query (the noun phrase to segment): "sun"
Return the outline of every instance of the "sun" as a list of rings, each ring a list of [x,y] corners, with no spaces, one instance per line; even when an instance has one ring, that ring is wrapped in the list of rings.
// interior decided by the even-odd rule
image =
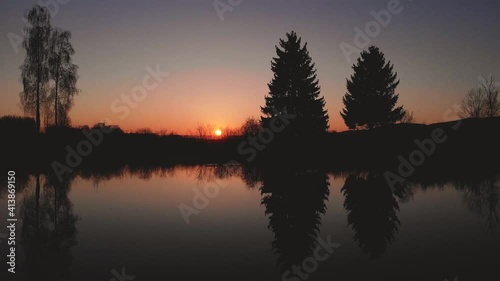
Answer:
[[[221,136],[222,135],[222,131],[220,129],[216,129],[215,131],[215,135],[217,136]]]

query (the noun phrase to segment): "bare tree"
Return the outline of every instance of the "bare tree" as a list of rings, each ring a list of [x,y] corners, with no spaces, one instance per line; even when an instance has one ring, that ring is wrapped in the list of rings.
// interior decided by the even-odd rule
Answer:
[[[43,89],[49,81],[49,70],[47,61],[49,57],[49,40],[51,32],[50,14],[47,8],[36,5],[32,9],[27,11],[25,15],[28,22],[25,28],[25,33],[22,46],[26,51],[26,56],[21,69],[21,79],[23,86],[23,91],[21,94],[21,105],[25,112],[34,112],[37,129],[39,132],[41,123],[40,116],[41,103],[46,93]]]
[[[202,123],[198,123],[196,129],[195,129],[197,134],[200,139],[203,138],[205,138],[207,133],[206,132],[206,128]]]
[[[403,110],[403,115],[401,120],[400,123],[413,123],[415,122],[414,117],[413,111],[410,112],[406,110]]]
[[[71,33],[69,31],[65,31],[55,28],[51,34],[49,48],[50,49],[49,56],[50,76],[54,82],[54,87],[50,90],[54,105],[54,122],[55,126],[60,125],[61,121],[67,121],[62,123],[63,125],[67,125],[68,117],[68,113],[73,104],[73,96],[80,91],[76,88],[76,82],[78,78],[77,72],[78,66],[72,63],[72,56],[75,52],[70,41],[71,37]]]
[[[470,90],[462,102],[460,109],[460,113],[459,114],[461,118],[479,118],[483,116],[485,105],[485,98],[484,100],[485,95],[482,89],[478,88],[479,89],[474,89]]]
[[[483,117],[494,117],[500,115],[500,107],[499,90],[495,82],[495,77],[491,76],[486,79],[482,79],[481,83],[480,88],[483,93],[484,97],[484,112]]]
[[[248,117],[244,122],[244,123],[241,128],[241,131],[243,135],[255,135],[259,132],[260,128],[261,128],[260,123],[257,119],[252,117]]]
[[[206,127],[206,133],[208,138],[213,138],[215,133],[215,126],[212,124],[206,124],[205,129]]]

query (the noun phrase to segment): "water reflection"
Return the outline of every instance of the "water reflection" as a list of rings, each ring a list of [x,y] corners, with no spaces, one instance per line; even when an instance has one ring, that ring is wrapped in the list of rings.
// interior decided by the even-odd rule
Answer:
[[[239,239],[245,240],[247,233],[260,233],[259,226],[273,237],[256,239],[252,242],[270,252],[268,264],[276,271],[275,261],[281,272],[299,264],[313,253],[317,239],[332,233],[320,233],[320,229],[330,228],[331,216],[343,216],[343,212],[331,213],[336,206],[346,211],[348,230],[342,232],[342,219],[334,228],[336,241],[344,235],[353,247],[361,249],[359,255],[372,259],[389,258],[396,252],[405,259],[411,256],[411,252],[405,252],[417,238],[416,230],[429,242],[434,238],[441,243],[436,253],[439,258],[451,258],[450,250],[461,251],[454,246],[445,247],[448,241],[453,244],[466,241],[498,241],[498,229],[500,213],[500,177],[496,175],[458,175],[453,178],[441,178],[436,173],[429,177],[416,177],[391,190],[382,174],[371,172],[342,172],[292,169],[261,170],[256,167],[245,167],[230,165],[209,165],[205,166],[131,166],[123,168],[81,171],[61,181],[51,173],[17,177],[19,197],[19,237],[22,243],[20,259],[20,280],[72,280],[79,255],[77,242],[90,244],[88,235],[82,239],[80,216],[88,223],[84,229],[89,236],[106,227],[101,246],[113,241],[129,241],[103,225],[120,214],[126,217],[120,223],[131,230],[150,224],[144,240],[157,248],[151,249],[160,259],[155,260],[156,265],[162,264],[162,258],[168,257],[173,249],[180,258],[185,253],[200,253],[190,248],[194,239],[211,233],[210,242],[221,237],[227,244],[227,235],[234,237],[232,246],[245,253],[245,246]],[[191,199],[191,188],[208,182],[237,179],[237,184],[221,191],[221,197],[231,192],[232,197],[214,198],[198,218],[198,222],[189,228],[174,223],[182,220],[176,209],[181,193]],[[475,214],[463,223],[474,228],[456,237],[438,233],[437,229],[445,221],[457,229],[464,214]],[[441,220],[427,221],[424,208],[430,208]],[[187,237],[184,248],[176,249],[176,236]],[[496,253],[486,251],[479,263],[488,263]],[[240,223],[230,216],[243,216],[248,214],[251,220]],[[209,257],[224,245],[205,248]],[[146,194],[138,191],[137,182],[143,182],[142,188],[151,186]],[[6,198],[5,183],[1,182],[0,198]],[[450,264],[462,267],[461,259],[454,259]],[[95,189],[85,189],[82,183],[88,181]],[[395,245],[399,238],[410,246]],[[126,251],[127,247],[119,248],[121,242],[116,242],[117,251]],[[78,205],[79,196],[85,197],[85,204]],[[328,197],[338,191],[343,197]],[[414,230],[403,235],[405,226]],[[129,198],[142,195],[141,202]],[[155,188],[163,184],[170,185],[167,189]],[[489,234],[491,240],[484,240],[483,233]],[[131,205],[121,205],[115,202],[121,200]],[[475,252],[466,247],[466,251],[476,257]],[[72,200],[79,206],[77,215]],[[100,250],[98,246],[90,245],[95,252]],[[76,187],[78,196],[69,192]],[[245,190],[232,193],[236,187]],[[105,268],[104,276],[113,268]],[[189,183],[183,190],[180,183]],[[328,216],[328,223],[323,223],[324,216]],[[206,264],[201,258],[196,264]],[[242,208],[237,204],[249,202]],[[171,231],[172,236],[161,238]],[[428,271],[439,270],[437,265]],[[345,255],[331,258],[344,259]],[[435,244],[427,250],[433,252]],[[136,259],[135,263],[141,264],[142,260]],[[175,264],[175,257],[168,261]],[[422,258],[415,258],[415,262],[420,262]],[[163,244],[155,245],[156,239]],[[110,189],[109,180],[115,188]],[[107,218],[98,222],[101,216]],[[188,177],[195,181],[185,181]],[[108,210],[116,207],[116,212]],[[142,258],[150,258],[147,253]],[[238,223],[236,230],[231,228]]]
[[[68,196],[72,181],[71,179],[64,179],[60,182],[53,174],[49,174],[43,177],[39,175],[34,176],[35,191],[25,194],[21,204],[20,218],[22,219],[21,237],[24,250],[25,260],[23,267],[28,279],[33,280],[37,279],[48,280],[68,280],[70,276],[70,267],[73,261],[71,249],[77,242],[77,231],[76,224],[79,218],[73,211],[73,205]]]
[[[321,215],[325,214],[326,210],[325,200],[328,200],[329,192],[329,181],[328,177],[324,172],[314,171],[267,171],[263,176],[263,184],[261,188],[262,200],[261,202],[266,208],[265,214],[269,217],[269,228],[274,232],[274,240],[272,243],[273,252],[278,255],[278,264],[282,270],[288,269],[293,265],[298,265],[306,258],[312,255],[318,236],[321,223]]]
[[[358,241],[359,245],[363,252],[374,258],[378,258],[384,252],[386,248],[394,239],[400,224],[397,214],[399,210],[399,205],[392,191],[387,184],[384,177],[379,175],[369,174],[366,176],[356,175],[352,175],[347,178],[342,189],[345,199],[344,206],[348,213],[348,223],[354,231],[354,240]]]
[[[486,229],[490,234],[494,234],[500,222],[499,220],[500,206],[500,181],[494,177],[482,181],[468,182],[461,182],[456,185],[458,189],[462,191],[464,200],[471,211],[486,219]]]

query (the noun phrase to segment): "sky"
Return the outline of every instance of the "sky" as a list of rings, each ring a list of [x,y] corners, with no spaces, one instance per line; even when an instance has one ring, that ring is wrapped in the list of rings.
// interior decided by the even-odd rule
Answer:
[[[194,131],[198,123],[209,124],[219,128],[239,127],[247,117],[259,117],[272,75],[270,67],[278,40],[294,29],[305,43],[316,66],[319,82],[330,118],[330,129],[340,131],[347,129],[339,113],[343,107],[342,98],[346,91],[346,79],[352,75],[352,66],[361,50],[370,45],[377,45],[393,65],[401,82],[397,90],[400,105],[413,112],[417,122],[431,123],[447,121],[444,115],[462,100],[469,89],[477,86],[479,77],[495,76],[500,82],[500,1],[482,0],[400,0],[182,0],[144,0],[140,1],[124,0],[52,0],[48,1],[2,0],[0,7],[0,84],[0,115],[24,115],[19,106],[20,69],[25,53],[15,41],[22,35],[24,12],[37,3],[48,3],[53,13],[52,24],[72,32],[72,44],[76,51],[73,62],[80,67],[77,87],[81,90],[70,113],[73,125],[91,125],[103,120],[129,131],[144,128],[187,134]],[[346,50],[353,51],[346,57]]]

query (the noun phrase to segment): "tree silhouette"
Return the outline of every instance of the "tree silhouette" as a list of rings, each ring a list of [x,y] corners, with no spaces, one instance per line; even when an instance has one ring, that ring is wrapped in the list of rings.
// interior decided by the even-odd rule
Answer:
[[[480,89],[471,89],[466,96],[462,101],[459,114],[461,118],[479,118],[483,116],[485,106],[484,97],[484,92]]]
[[[80,219],[74,212],[73,204],[69,199],[68,194],[71,184],[72,178],[65,178],[61,183],[52,173],[43,177],[45,183],[42,183],[40,174],[35,176],[35,189],[34,193],[26,194],[23,199],[20,209],[20,216],[22,219],[21,236],[25,258],[22,264],[21,271],[29,280],[70,280],[70,269],[73,259],[71,250],[73,246],[77,244],[77,232],[76,224]]]
[[[250,136],[248,135],[253,136],[257,135],[257,134],[261,128],[260,129],[260,124],[258,120],[256,118],[250,117],[246,119],[241,127],[241,132],[243,135]]]
[[[370,174],[365,178],[358,175],[352,175],[347,178],[343,187],[342,191],[345,197],[344,206],[348,213],[348,223],[355,232],[354,238],[359,244],[361,249],[372,258],[379,258],[388,246],[394,239],[395,234],[398,230],[400,223],[398,219],[396,211],[399,211],[399,206],[395,197],[382,176],[375,176]]]
[[[404,116],[404,111],[402,106],[395,108],[399,95],[394,92],[399,83],[397,79],[397,73],[393,73],[393,66],[390,61],[386,63],[384,55],[377,47],[371,46],[368,50],[361,53],[361,57],[357,59],[357,64],[353,65],[354,74],[347,81],[347,92],[343,99],[345,107],[340,113],[349,129],[366,128],[372,128],[394,123],[401,120]]]
[[[58,127],[63,120],[62,124],[67,125],[68,121],[67,113],[73,104],[73,96],[79,92],[75,85],[78,78],[77,72],[78,66],[72,63],[72,56],[75,52],[70,41],[71,37],[71,32],[61,30],[56,28],[53,31],[50,38],[49,51],[50,49],[49,56],[50,76],[54,83],[51,93],[54,105],[54,125]]]
[[[273,252],[279,256],[277,262],[281,269],[288,269],[293,265],[298,265],[306,258],[312,255],[320,230],[322,218],[326,211],[326,201],[329,195],[329,181],[328,177],[325,173],[312,171],[273,170],[267,171],[263,174],[263,184],[261,188],[262,199],[261,202],[266,208],[265,214],[270,218],[268,227],[274,234],[274,240],[272,244]]]
[[[500,89],[496,85],[495,79],[492,75],[486,79],[482,78],[481,83],[477,88],[471,89],[462,101],[459,114],[461,118],[470,118],[493,117],[500,115]]]
[[[470,210],[478,214],[486,220],[487,226],[487,232],[494,234],[498,225],[500,224],[500,187],[498,178],[489,178],[484,180],[468,182],[460,182],[456,185],[459,190],[463,191],[463,197]]]
[[[485,97],[484,96],[485,102],[485,108],[484,117],[494,117],[500,115],[500,89],[496,86],[495,77],[491,76],[483,80],[480,87],[484,93]]]
[[[23,86],[23,91],[21,94],[21,104],[25,112],[30,112],[34,111],[37,129],[39,132],[41,123],[40,116],[40,107],[47,93],[47,85],[49,78],[49,70],[47,61],[49,57],[49,40],[51,32],[50,14],[47,8],[36,5],[30,10],[28,10],[25,16],[28,22],[25,28],[25,33],[22,46],[26,51],[26,56],[21,69],[21,79]]]
[[[269,95],[265,97],[266,105],[260,108],[263,114],[261,121],[262,126],[266,128],[270,126],[270,120],[277,115],[281,113],[293,114],[297,116],[294,119],[288,126],[287,131],[296,136],[310,136],[313,134],[324,133],[328,128],[328,116],[327,112],[324,108],[325,104],[324,97],[320,97],[320,90],[316,73],[315,65],[312,60],[307,49],[307,42],[302,47],[301,40],[294,31],[286,34],[287,40],[280,39],[280,47],[276,46],[277,57],[273,58],[271,70],[274,72],[274,77],[268,85],[269,91]],[[280,126],[280,120],[276,120],[277,126]]]

